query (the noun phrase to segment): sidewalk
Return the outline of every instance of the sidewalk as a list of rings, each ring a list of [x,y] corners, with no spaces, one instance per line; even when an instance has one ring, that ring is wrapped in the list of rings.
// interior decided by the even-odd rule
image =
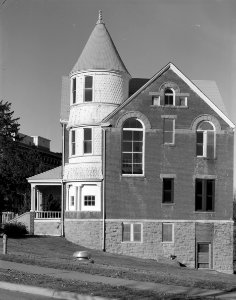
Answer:
[[[144,290],[151,290],[173,295],[182,293],[189,296],[211,296],[215,299],[236,299],[236,291],[228,293],[220,290],[212,290],[179,286],[162,284],[149,282],[145,282],[123,279],[108,277],[97,275],[93,275],[76,271],[72,271],[57,269],[24,264],[0,260],[0,268],[5,269],[10,269],[22,272],[33,274],[37,274],[44,275],[67,280],[75,280],[80,281],[101,283],[110,285],[115,286],[122,286],[133,289]],[[79,298],[64,298],[67,299],[81,299]],[[0,284],[1,288],[3,288],[4,284]],[[20,285],[14,285],[19,287]],[[64,299],[63,297],[58,299]],[[22,288],[26,286],[22,286]],[[40,288],[36,288],[39,290]]]

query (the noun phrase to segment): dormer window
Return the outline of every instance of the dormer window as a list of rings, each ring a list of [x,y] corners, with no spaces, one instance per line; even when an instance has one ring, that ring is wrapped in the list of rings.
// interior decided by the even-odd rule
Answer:
[[[72,81],[72,103],[75,104],[76,102],[76,78],[73,78]]]
[[[91,102],[93,99],[93,77],[91,76],[85,76],[84,91],[84,101],[87,102]]]
[[[167,88],[166,90],[165,88],[164,97],[164,105],[174,105],[174,90],[170,89],[172,88]]]

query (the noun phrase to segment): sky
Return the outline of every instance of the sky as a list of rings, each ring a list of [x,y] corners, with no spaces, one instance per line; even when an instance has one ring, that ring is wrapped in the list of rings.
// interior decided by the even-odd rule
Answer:
[[[231,121],[236,122],[236,103],[235,99],[236,75],[236,0],[230,0],[0,0],[0,99],[11,102],[15,117],[20,117],[21,133],[34,136],[38,135],[51,140],[51,150],[61,152],[60,102],[61,98],[61,79],[63,75],[68,75],[79,57],[98,19],[98,11],[102,9],[103,19],[121,57],[132,77],[150,78],[169,62],[174,63],[189,79],[215,80],[219,88]]]

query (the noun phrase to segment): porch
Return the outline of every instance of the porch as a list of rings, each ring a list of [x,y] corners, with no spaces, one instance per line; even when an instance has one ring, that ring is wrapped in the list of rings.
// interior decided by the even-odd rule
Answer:
[[[45,235],[62,236],[62,211],[61,203],[62,199],[62,188],[61,171],[61,167],[56,168],[48,171],[34,176],[27,179],[31,186],[31,208],[30,212],[31,218],[31,232],[35,235]]]

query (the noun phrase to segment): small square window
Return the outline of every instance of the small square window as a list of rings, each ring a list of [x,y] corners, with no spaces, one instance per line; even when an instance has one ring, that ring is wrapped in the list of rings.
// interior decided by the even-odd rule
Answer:
[[[188,106],[187,105],[187,97],[179,97],[179,106],[184,107]]]
[[[174,226],[172,223],[163,223],[162,226],[162,242],[173,242],[174,240],[174,236],[173,232]]]
[[[152,105],[159,106],[160,106],[160,96],[153,96],[152,99]]]
[[[93,195],[85,195],[84,198],[84,206],[95,206],[95,196]]]

